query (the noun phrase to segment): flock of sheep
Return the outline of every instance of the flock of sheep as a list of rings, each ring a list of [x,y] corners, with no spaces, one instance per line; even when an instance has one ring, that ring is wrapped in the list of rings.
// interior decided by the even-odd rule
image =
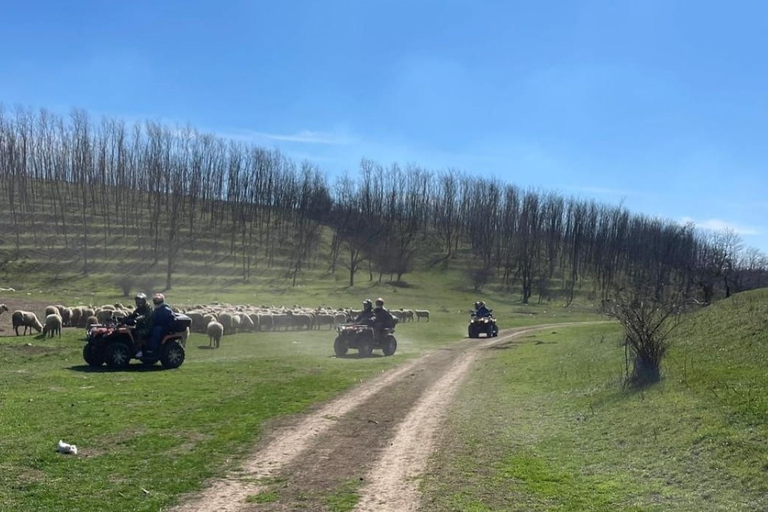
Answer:
[[[218,347],[222,336],[239,332],[294,330],[300,329],[307,330],[320,329],[326,325],[330,331],[340,324],[348,322],[360,314],[360,310],[345,308],[334,309],[329,307],[307,308],[295,305],[291,308],[271,306],[261,306],[218,304],[208,305],[199,304],[181,312],[192,318],[191,332],[207,333],[210,346]],[[429,311],[421,310],[399,309],[390,312],[402,322],[424,319],[429,320]]]
[[[328,307],[306,308],[295,305],[291,308],[271,306],[234,305],[215,303],[210,305],[197,304],[188,309],[173,308],[175,312],[184,313],[192,320],[191,331],[208,334],[210,347],[219,347],[222,336],[239,332],[272,331],[304,329],[305,330],[320,329],[327,325],[330,331],[338,325],[348,322],[361,312],[347,308],[332,309]],[[18,310],[13,312],[12,318],[13,329],[18,337],[20,327],[24,328],[23,334],[33,330],[50,337],[61,334],[62,327],[79,327],[84,328],[128,315],[134,308],[117,304],[98,307],[86,306],[69,307],[62,305],[53,305],[46,307],[44,315],[45,322],[41,323],[34,312]],[[430,311],[405,309],[389,310],[401,322],[429,320]],[[9,310],[5,304],[0,304],[0,314]]]

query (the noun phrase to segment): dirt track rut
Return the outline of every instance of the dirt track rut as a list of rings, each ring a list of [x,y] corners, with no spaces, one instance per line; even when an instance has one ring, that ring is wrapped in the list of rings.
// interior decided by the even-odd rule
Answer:
[[[175,512],[327,510],[327,497],[335,490],[351,486],[357,487],[360,499],[355,510],[360,512],[415,511],[419,506],[418,478],[424,471],[440,425],[461,382],[475,359],[490,346],[505,343],[528,332],[570,324],[559,324],[506,330],[497,338],[473,340],[435,351],[386,372],[307,414],[288,419],[266,434],[240,470],[212,483],[201,493],[188,498]],[[247,498],[266,490],[275,491],[280,500],[269,503],[246,502]]]

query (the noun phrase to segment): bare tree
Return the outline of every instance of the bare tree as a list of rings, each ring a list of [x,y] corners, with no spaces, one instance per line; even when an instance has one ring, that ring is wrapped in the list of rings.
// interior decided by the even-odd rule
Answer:
[[[617,289],[610,299],[603,302],[604,312],[619,321],[624,330],[625,348],[627,352],[626,383],[634,387],[640,387],[657,382],[661,379],[661,365],[668,348],[670,335],[680,323],[684,305],[684,299],[681,291],[666,291],[659,296],[652,286],[639,289]]]

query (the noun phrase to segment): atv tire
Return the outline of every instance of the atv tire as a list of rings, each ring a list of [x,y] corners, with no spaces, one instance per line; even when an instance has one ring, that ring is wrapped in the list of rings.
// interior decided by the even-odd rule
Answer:
[[[161,349],[160,362],[165,369],[173,369],[181,366],[185,359],[185,351],[182,345],[174,340],[165,343]]]
[[[99,367],[104,364],[105,360],[104,352],[102,348],[91,343],[87,343],[83,349],[83,358],[88,365],[92,367]]]
[[[337,337],[334,342],[334,350],[336,357],[342,357],[346,355],[348,351],[348,347],[346,341],[340,337]]]
[[[370,357],[373,352],[373,345],[369,342],[365,341],[360,343],[358,349],[358,353],[359,357],[364,358]]]
[[[382,349],[384,356],[392,356],[396,352],[397,346],[397,341],[394,336],[389,335],[386,339],[382,345]]]
[[[132,355],[130,347],[126,344],[121,342],[113,342],[106,348],[105,361],[108,367],[112,369],[123,369],[128,368]]]

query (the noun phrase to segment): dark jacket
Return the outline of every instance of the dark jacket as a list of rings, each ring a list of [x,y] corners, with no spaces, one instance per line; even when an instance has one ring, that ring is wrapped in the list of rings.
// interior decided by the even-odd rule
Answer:
[[[167,331],[174,322],[174,316],[171,307],[166,304],[162,304],[160,307],[156,307],[152,315],[152,327],[162,327],[163,331]]]
[[[475,311],[474,316],[479,317],[487,317],[491,316],[491,313],[489,309],[485,306],[481,306]]]
[[[150,308],[149,304],[145,304],[142,306],[138,307],[130,314],[125,317],[126,323],[135,323],[138,317],[142,316],[146,318],[150,316],[152,312],[151,308]]]
[[[376,318],[375,323],[376,327],[383,328],[391,328],[395,326],[395,318],[386,308],[380,307],[382,308],[374,308],[373,312],[374,312]]]
[[[375,315],[372,309],[367,311],[363,310],[355,319],[354,322],[357,324],[368,324],[375,319]]]

